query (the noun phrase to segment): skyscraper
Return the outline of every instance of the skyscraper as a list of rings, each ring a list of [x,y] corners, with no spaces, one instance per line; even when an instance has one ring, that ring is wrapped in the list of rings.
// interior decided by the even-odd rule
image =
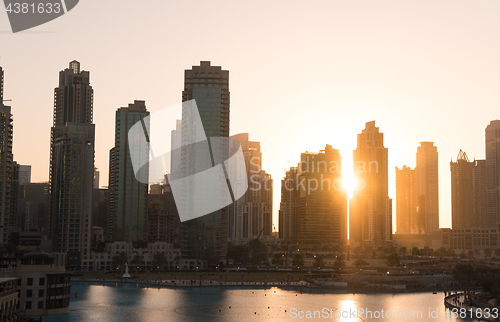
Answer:
[[[388,195],[388,149],[384,147],[383,139],[383,135],[375,125],[375,121],[366,122],[365,128],[357,137],[357,148],[353,152],[353,165],[354,175],[357,181],[350,204],[349,229],[349,238],[351,243],[368,243],[382,245],[392,239],[392,200]]]
[[[417,215],[419,223],[423,223],[418,227],[420,233],[427,233],[434,232],[439,230],[439,213],[438,168],[438,155],[437,148],[433,142],[420,142],[420,146],[417,148],[416,161],[417,191],[418,204],[417,211]]]
[[[95,124],[79,123],[67,123],[56,130],[58,134],[53,143],[53,158],[51,182],[51,200],[52,210],[51,214],[52,232],[52,250],[56,252],[67,252],[67,269],[72,270],[86,269],[90,254],[91,234],[94,158],[95,132]]]
[[[486,128],[485,132],[486,154],[486,173],[487,215],[487,221],[490,225],[490,227],[496,227],[500,222],[500,120],[493,120]]]
[[[193,66],[191,70],[185,70],[185,81],[182,96],[183,101],[195,100],[204,129],[205,133],[196,133],[196,123],[193,109],[183,106],[181,131],[182,155],[181,173],[193,173],[193,169],[212,167],[212,165],[198,163],[203,159],[196,156],[196,152],[189,146],[197,136],[216,137],[229,137],[229,108],[230,104],[229,81],[229,71],[223,69],[219,66],[212,66],[209,61],[202,61],[199,66]],[[210,214],[181,223],[181,244],[183,256],[207,260],[211,264],[216,265],[226,257],[227,243],[227,226],[228,206]],[[218,163],[222,160],[226,160],[229,154],[229,146],[222,141],[217,145],[210,145],[210,152],[212,163]],[[220,191],[227,190],[227,183],[224,187],[225,180],[219,180],[219,184],[212,188]],[[194,207],[194,200],[182,200],[183,206]],[[193,183],[192,188],[197,189]]]
[[[474,204],[474,172],[475,162],[469,160],[466,153],[461,150],[460,149],[456,162],[450,161],[451,181],[452,215],[452,229],[465,229],[473,227],[481,227],[481,216],[476,216]]]
[[[3,83],[4,77],[3,70],[0,66],[0,242],[5,244],[8,240],[8,235],[7,231],[10,223],[10,217],[16,214],[11,214],[11,205],[13,194],[12,188],[13,180],[13,119],[10,106],[5,106],[3,102]]]
[[[248,132],[231,136],[240,142],[244,158],[244,162],[238,163],[245,166],[247,175],[244,179],[248,181],[248,189],[243,197],[235,201],[229,209],[229,238],[232,240],[255,238],[259,236],[270,236],[272,233],[272,181],[271,176],[262,170],[262,156],[260,142],[254,141],[250,141]],[[237,169],[230,169],[238,173],[240,173]]]
[[[297,227],[298,241],[301,245],[326,243],[331,244],[345,244],[347,240],[347,192],[343,186],[341,170],[341,156],[338,150],[333,149],[331,145],[326,145],[325,149],[317,153],[306,152],[301,154],[301,158],[298,166],[299,182],[304,183],[299,185],[299,203],[297,221]]]
[[[416,179],[415,170],[403,165],[402,169],[396,168],[396,226],[397,224],[396,233],[399,234],[407,234],[416,233],[418,225],[416,215],[416,206],[417,201],[416,194]]]
[[[54,89],[54,102],[53,125],[51,129],[50,188],[50,207],[49,234],[52,240],[52,251],[59,252],[66,252],[68,257],[67,264],[69,270],[79,270],[86,265],[90,251],[90,240],[93,178],[94,162],[95,127],[92,123],[93,119],[93,90],[90,84],[90,73],[86,71],[80,71],[80,62],[72,61],[67,69],[60,71],[59,76],[59,86]]]
[[[298,181],[299,180],[297,167],[292,167],[286,172],[285,176],[281,182],[281,198],[279,214],[279,238],[285,241],[295,242],[298,241],[298,220],[299,198],[300,197]]]
[[[487,214],[487,200],[486,183],[487,179],[486,174],[486,160],[475,160],[475,164],[473,168],[473,180],[474,210],[474,214],[475,218],[480,218],[480,227],[486,229],[489,227],[494,227],[495,223],[489,221]]]
[[[115,145],[110,152],[110,170],[109,187],[112,198],[110,199],[111,219],[111,223],[108,221],[108,236],[111,231],[113,241],[126,241],[130,242],[140,240],[146,241],[147,237],[146,233],[147,217],[148,179],[147,177],[140,182],[136,178],[132,164],[135,160],[138,162],[134,164],[145,164],[140,160],[149,160],[148,148],[149,148],[144,141],[138,140],[133,142],[129,140],[128,132],[131,127],[138,122],[143,122],[145,127],[149,130],[149,113],[146,109],[144,101],[135,100],[133,104],[120,108],[116,112],[115,139]],[[130,147],[131,143],[136,145],[133,150]],[[132,153],[131,151],[141,151],[138,153]],[[147,166],[143,170],[149,171]],[[142,175],[148,176],[147,172]]]

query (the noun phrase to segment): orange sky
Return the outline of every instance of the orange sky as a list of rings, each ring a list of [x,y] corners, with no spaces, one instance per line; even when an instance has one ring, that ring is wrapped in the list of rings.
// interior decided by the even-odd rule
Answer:
[[[500,2],[495,0],[483,1],[400,1],[250,1],[150,1],[146,2],[85,0],[63,17],[23,33],[11,34],[5,11],[0,11],[0,64],[5,70],[5,99],[13,99],[15,161],[33,166],[32,180],[48,181],[49,141],[52,121],[53,89],[58,83],[58,72],[74,59],[80,60],[82,69],[91,71],[91,83],[95,90],[94,119],[96,126],[96,165],[101,171],[101,185],[107,185],[108,153],[114,142],[114,112],[135,99],[144,99],[149,110],[153,112],[180,102],[183,85],[183,70],[205,59],[230,71],[231,113],[231,134],[249,132],[251,140],[262,141],[263,169],[272,174],[274,181],[274,220],[276,227],[280,196],[280,182],[286,168],[297,163],[301,152],[321,150],[327,143],[340,150],[344,161],[344,171],[349,171],[357,135],[364,127],[364,123],[373,119],[385,135],[385,144],[389,149],[390,196],[395,199],[394,166],[415,166],[415,154],[419,141],[435,141],[438,148],[440,171],[440,227],[451,227],[450,175],[449,160],[456,157],[461,148],[472,158],[484,158],[484,130],[491,120],[499,118],[500,56]]]

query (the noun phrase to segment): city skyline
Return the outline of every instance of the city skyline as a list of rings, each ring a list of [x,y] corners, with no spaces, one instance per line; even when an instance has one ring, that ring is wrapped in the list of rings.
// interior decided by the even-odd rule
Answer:
[[[65,70],[64,72],[67,73],[66,71],[71,71],[74,73],[81,73],[87,77],[89,77],[89,72],[84,70],[80,71],[80,62],[74,60],[70,62],[70,68]],[[85,108],[88,109],[88,108],[92,109],[92,100],[89,107],[83,108],[76,106],[74,111],[78,112],[74,117],[78,119],[80,117],[86,118],[88,113],[83,111]],[[274,205],[273,208],[273,227],[279,227],[279,206]],[[419,155],[418,151],[424,147],[424,151],[428,146],[436,151],[436,146],[432,146],[434,142],[430,142],[424,141],[425,142],[420,142],[421,146],[417,147],[417,164],[418,162],[418,155]],[[397,218],[397,214],[395,204],[392,213],[392,218],[393,216],[392,223],[393,223],[392,228],[392,233],[396,232]],[[342,172],[342,177],[346,178],[350,182],[352,183],[352,179],[349,174]],[[113,149],[111,149],[109,156],[109,165],[113,164],[112,163],[112,157],[111,152],[112,154]],[[86,95],[92,95],[87,98],[93,100],[93,92],[90,86],[91,90],[90,94],[87,93]],[[348,193],[352,195],[353,190],[351,186],[349,190],[348,188]],[[493,124],[497,124],[498,120],[492,120],[490,125]],[[273,200],[274,200],[280,197],[275,195],[277,194],[273,194]],[[391,177],[389,174],[389,191],[391,186],[390,181]],[[84,120],[85,123],[92,119],[92,115],[91,114],[90,119]],[[440,228],[449,228],[445,226],[439,225]],[[210,66],[210,62],[202,62],[200,63],[208,63],[208,66]],[[451,221],[452,216],[451,211],[449,215]],[[24,167],[31,167],[31,165],[21,166]],[[396,182],[396,178],[394,178],[394,186]],[[180,123],[177,126],[182,122],[179,120],[176,122]],[[79,113],[83,114],[81,116],[77,115]],[[284,172],[289,171],[284,169],[283,168]],[[63,120],[60,120],[59,123],[63,122]],[[100,186],[107,187],[106,185],[102,185]],[[188,98],[183,96],[185,100]],[[137,100],[136,100],[136,102],[142,102]],[[284,178],[285,174],[281,177]],[[406,164],[402,165],[406,167]],[[436,187],[432,188],[436,190]],[[189,70],[186,69],[185,72]],[[45,182],[44,180],[40,182]],[[437,203],[439,204],[439,200]],[[175,131],[171,132],[174,133]],[[437,190],[440,191],[441,189]],[[172,138],[173,141],[173,135]],[[439,213],[439,207],[438,210]],[[451,222],[450,223],[451,228]],[[221,67],[216,67],[219,68]],[[371,122],[366,122],[369,123]],[[229,130],[229,125],[228,128]],[[437,151],[436,154],[437,156]],[[110,167],[111,170],[111,165]]]
[[[484,129],[490,121],[498,118],[496,89],[500,85],[493,75],[499,74],[500,67],[496,62],[500,49],[490,42],[500,24],[495,14],[500,8],[496,1],[478,5],[448,1],[418,5],[385,0],[383,5],[362,1],[351,3],[323,3],[323,11],[284,3],[270,7],[258,1],[247,12],[263,22],[256,33],[251,18],[232,15],[233,4],[223,1],[216,4],[163,4],[147,18],[142,16],[133,27],[123,22],[128,18],[137,19],[132,2],[124,1],[116,25],[124,33],[116,34],[105,21],[115,14],[113,6],[101,6],[98,13],[94,13],[96,2],[89,0],[70,13],[33,31],[15,34],[0,34],[5,51],[0,52],[6,79],[4,92],[15,117],[14,153],[19,164],[32,164],[32,182],[48,181],[47,165],[51,118],[54,71],[62,69],[69,60],[78,59],[93,75],[93,85],[96,89],[94,116],[96,127],[96,165],[101,171],[101,184],[108,181],[108,152],[114,140],[112,127],[115,109],[134,99],[145,99],[151,113],[180,102],[179,93],[183,87],[183,70],[202,60],[208,60],[231,71],[231,134],[251,133],[253,139],[262,142],[263,166],[274,178],[274,192],[278,191],[280,181],[289,165],[297,163],[301,152],[319,150],[329,143],[344,156],[344,173],[349,173],[356,132],[368,121],[375,119],[386,135],[386,145],[389,149],[389,196],[395,198],[395,166],[415,166],[414,154],[419,141],[435,141],[440,153],[440,226],[451,226],[451,190],[449,162],[461,148],[473,159],[484,159]],[[205,16],[212,13],[225,18],[213,22],[213,28],[231,27],[228,34],[214,34],[211,42],[196,32]],[[185,30],[193,35],[189,40],[173,31],[182,23],[182,12],[192,12],[194,20]],[[280,14],[281,7],[286,7],[286,15],[300,20],[311,14],[316,19],[294,26],[291,18],[279,23],[273,17]],[[75,26],[83,24],[87,15],[97,15],[93,24],[84,30],[68,27],[68,19],[74,19]],[[274,224],[277,221],[279,194],[274,193],[273,204]],[[156,25],[155,20],[165,21],[160,12],[166,12],[170,19],[167,24]],[[143,48],[123,48],[132,41],[144,44]],[[153,28],[166,42],[160,43],[150,33]],[[7,19],[1,19],[0,30],[9,30]],[[475,108],[475,114],[467,115],[471,108]],[[51,50],[38,51],[41,45]],[[96,55],[96,47],[105,49]],[[123,93],[130,93],[134,97],[123,97]],[[79,46],[83,41],[93,46]],[[458,129],[467,124],[467,131]]]

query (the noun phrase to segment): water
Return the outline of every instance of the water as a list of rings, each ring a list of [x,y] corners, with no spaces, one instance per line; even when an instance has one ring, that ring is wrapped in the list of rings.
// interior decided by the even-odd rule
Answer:
[[[130,322],[134,321],[147,322],[170,321],[174,322],[227,321],[283,321],[287,320],[352,321],[374,321],[378,311],[379,319],[384,314],[384,320],[397,321],[465,321],[449,316],[445,318],[444,295],[442,291],[435,294],[428,292],[393,294],[379,293],[343,294],[333,290],[323,290],[303,288],[279,288],[275,287],[249,288],[228,287],[180,288],[173,289],[165,288],[144,287],[136,284],[114,284],[99,285],[83,282],[73,282],[72,293],[79,292],[79,298],[71,298],[71,313],[61,315],[44,317],[43,321],[53,322],[78,321]],[[372,316],[365,314],[353,317],[354,312],[361,308],[372,312]],[[429,312],[437,312],[437,317],[429,316]],[[402,319],[395,316],[398,312],[403,315]],[[306,318],[309,310],[312,318]],[[338,315],[344,312],[344,319]],[[388,318],[389,310],[393,318]],[[304,314],[304,319],[300,319],[300,314]],[[350,317],[345,316],[352,312]],[[334,313],[328,313],[330,309]],[[317,311],[314,319],[314,311]]]

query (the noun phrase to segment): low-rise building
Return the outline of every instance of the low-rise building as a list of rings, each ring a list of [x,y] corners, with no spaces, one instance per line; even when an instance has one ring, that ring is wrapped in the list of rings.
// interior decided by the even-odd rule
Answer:
[[[12,278],[0,278],[0,321],[13,321],[18,315],[19,310],[18,305],[18,292],[17,287],[19,279],[14,277]]]
[[[43,252],[38,247],[35,251],[26,254],[19,258],[0,258],[0,277],[7,278],[15,278],[17,281],[17,287],[19,291],[19,306],[20,314],[34,316],[60,314],[69,312],[70,286],[70,278],[71,274],[66,272],[64,267],[54,265],[54,255]]]

